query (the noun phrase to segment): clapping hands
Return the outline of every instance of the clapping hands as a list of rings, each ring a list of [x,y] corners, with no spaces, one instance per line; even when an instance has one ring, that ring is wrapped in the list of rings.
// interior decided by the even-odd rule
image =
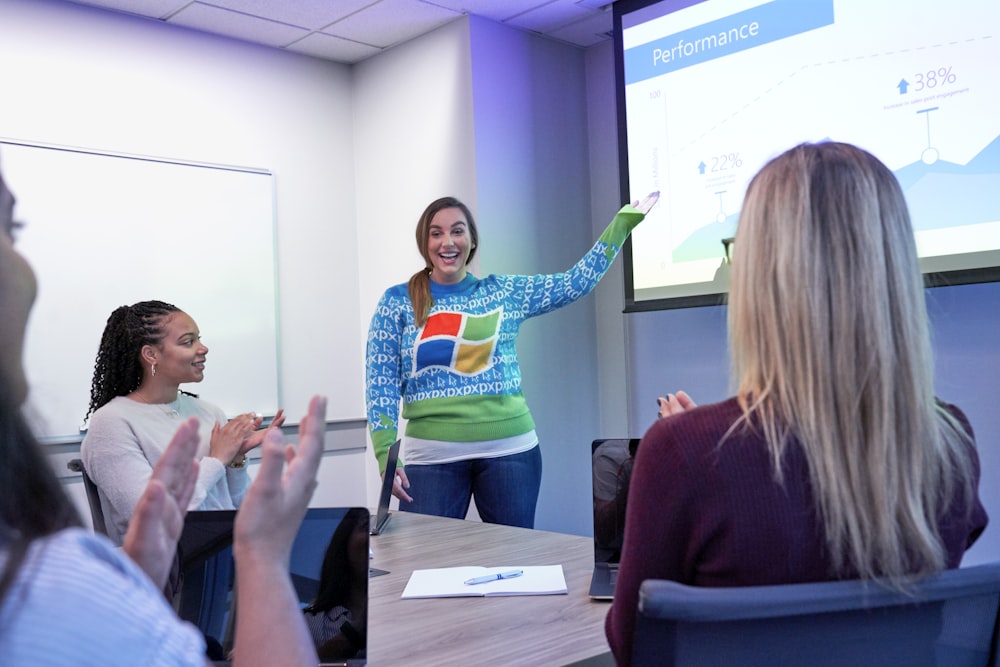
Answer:
[[[668,393],[666,396],[657,398],[658,408],[657,416],[660,418],[671,416],[691,409],[698,406],[684,391],[679,391],[674,394]]]

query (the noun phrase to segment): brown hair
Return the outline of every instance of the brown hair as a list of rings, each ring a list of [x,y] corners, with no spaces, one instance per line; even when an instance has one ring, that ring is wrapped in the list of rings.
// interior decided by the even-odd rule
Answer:
[[[408,284],[408,290],[415,316],[416,325],[421,328],[426,322],[428,314],[434,302],[430,292],[430,276],[433,265],[427,250],[430,231],[430,223],[439,211],[450,208],[459,208],[466,218],[471,238],[471,248],[467,262],[471,262],[479,243],[478,230],[473,215],[467,206],[455,197],[441,197],[429,204],[419,218],[415,233],[418,250],[425,261],[425,267],[410,277]]]

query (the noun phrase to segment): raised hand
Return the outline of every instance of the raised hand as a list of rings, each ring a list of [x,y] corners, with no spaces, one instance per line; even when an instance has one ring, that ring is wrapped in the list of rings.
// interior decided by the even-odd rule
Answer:
[[[645,215],[651,210],[658,200],[659,196],[659,191],[654,191],[641,200],[634,201],[631,205]]]
[[[666,396],[657,398],[658,406],[658,417],[662,418],[677,414],[691,409],[698,406],[684,391],[679,391],[675,394],[667,394]]]
[[[247,438],[242,445],[240,453],[244,455],[251,450],[261,445],[268,431],[282,426],[285,420],[283,409],[278,409],[273,419],[266,429],[260,429],[263,417],[256,417],[253,422],[253,431]]]
[[[242,503],[234,524],[234,552],[239,593],[234,664],[240,667],[248,665],[316,665],[319,661],[289,575],[289,563],[291,547],[317,483],[317,475],[323,449],[325,425],[326,400],[315,396],[310,403],[307,416],[300,421],[298,446],[284,445],[280,429],[268,429],[264,435],[259,469]]]
[[[199,442],[197,418],[191,418],[180,426],[153,470],[152,475],[136,507],[124,537],[123,550],[143,569],[158,588],[164,587],[175,555],[189,501],[194,491],[198,468],[198,464],[194,459]]]

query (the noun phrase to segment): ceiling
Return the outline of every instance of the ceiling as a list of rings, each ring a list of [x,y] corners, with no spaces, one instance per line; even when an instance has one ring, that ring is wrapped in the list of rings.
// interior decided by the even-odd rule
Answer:
[[[611,0],[70,0],[77,3],[125,13],[346,64],[356,63],[437,28],[466,14],[473,14],[519,29],[541,34],[566,43],[586,48],[607,39],[612,28]]]

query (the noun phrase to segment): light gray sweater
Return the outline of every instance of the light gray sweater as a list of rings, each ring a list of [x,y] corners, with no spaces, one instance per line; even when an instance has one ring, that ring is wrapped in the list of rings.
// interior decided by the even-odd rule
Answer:
[[[192,415],[198,418],[200,442],[196,459],[200,460],[196,487],[189,506],[193,510],[232,510],[238,507],[251,482],[246,469],[227,468],[222,461],[208,456],[211,431],[215,423],[223,424],[227,421],[223,412],[215,405],[181,393],[177,400],[169,404],[144,404],[125,397],[116,397],[91,415],[87,433],[81,445],[81,453],[87,473],[97,485],[110,539],[118,545],[122,543],[131,516],[151,476],[153,469],[180,424]]]

